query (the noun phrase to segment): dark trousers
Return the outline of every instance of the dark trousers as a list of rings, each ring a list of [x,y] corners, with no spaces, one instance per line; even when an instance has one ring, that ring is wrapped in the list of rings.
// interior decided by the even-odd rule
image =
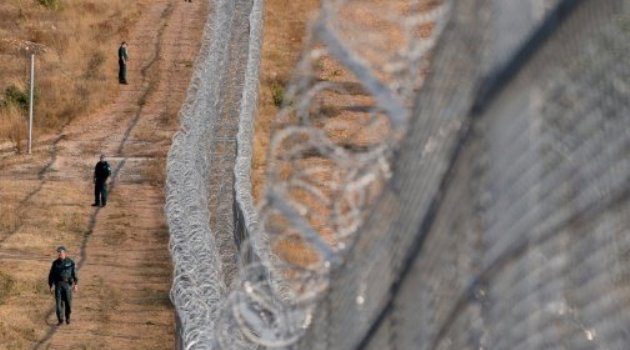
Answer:
[[[126,74],[126,63],[122,62],[124,61],[119,60],[119,83],[127,83]]]
[[[66,321],[70,319],[72,300],[72,287],[69,283],[65,282],[56,282],[55,286],[56,313],[58,321],[62,322],[64,314]]]
[[[97,180],[95,182],[95,188],[94,192],[95,196],[95,204],[105,206],[107,201],[107,186],[105,181]]]

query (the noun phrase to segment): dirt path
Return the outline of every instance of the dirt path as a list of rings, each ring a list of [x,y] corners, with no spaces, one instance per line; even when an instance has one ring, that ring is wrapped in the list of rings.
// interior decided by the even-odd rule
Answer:
[[[41,145],[31,158],[21,156],[3,157],[0,169],[0,258],[3,262],[0,267],[0,347],[55,349],[83,348],[142,349],[173,348],[173,315],[168,296],[171,268],[167,247],[168,236],[163,214],[163,168],[171,137],[177,127],[177,114],[186,92],[207,11],[205,1],[193,2],[154,0],[148,1],[141,17],[127,41],[130,45],[130,85],[122,87],[114,103],[94,115],[76,119],[46,146]],[[56,327],[52,297],[48,294],[45,280],[54,254],[54,246],[64,243],[79,266],[80,290],[75,296],[72,325]],[[107,154],[114,171],[108,207],[95,209],[89,206],[93,201],[91,172],[100,152]]]

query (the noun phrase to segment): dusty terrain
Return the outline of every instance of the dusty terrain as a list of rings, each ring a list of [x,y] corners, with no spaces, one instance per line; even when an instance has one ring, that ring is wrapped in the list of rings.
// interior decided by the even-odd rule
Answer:
[[[0,268],[0,348],[85,349],[89,348],[134,349],[173,348],[173,313],[168,297],[171,269],[167,247],[168,235],[163,215],[163,197],[164,161],[172,135],[178,126],[177,113],[183,100],[199,45],[206,12],[205,2],[148,1],[138,21],[132,28],[127,39],[130,45],[129,77],[130,85],[121,87],[114,103],[93,114],[78,117],[63,128],[60,134],[40,137],[32,156],[18,155],[6,151],[0,152],[0,258],[3,262]],[[57,327],[53,309],[53,297],[48,293],[46,279],[50,263],[55,257],[54,247],[64,243],[79,266],[79,291],[74,297],[73,324]],[[107,154],[114,171],[110,188],[111,194],[106,208],[93,208],[92,170],[99,153]]]

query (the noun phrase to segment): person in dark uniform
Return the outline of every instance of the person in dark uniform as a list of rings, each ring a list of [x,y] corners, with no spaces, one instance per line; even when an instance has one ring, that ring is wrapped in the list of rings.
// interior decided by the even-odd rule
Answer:
[[[127,43],[123,41],[120,46],[118,50],[119,68],[119,83],[122,84],[128,84],[126,77],[128,55],[127,52]]]
[[[91,206],[97,206],[102,207],[106,206],[107,198],[107,180],[111,174],[111,167],[105,159],[105,155],[100,155],[100,161],[96,164],[94,172],[94,178],[93,180],[95,187],[94,191],[95,195],[95,201]]]
[[[76,292],[78,288],[78,279],[74,261],[67,257],[66,249],[63,245],[57,248],[58,258],[53,262],[49,273],[48,282],[51,294],[54,293],[56,302],[56,313],[59,325],[63,324],[64,316],[66,324],[70,324],[70,320],[72,301],[72,291]]]

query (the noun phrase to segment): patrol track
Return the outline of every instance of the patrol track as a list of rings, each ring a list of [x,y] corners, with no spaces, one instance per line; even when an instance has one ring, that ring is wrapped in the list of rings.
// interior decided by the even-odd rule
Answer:
[[[173,341],[172,311],[168,299],[170,264],[166,246],[167,236],[162,211],[163,202],[161,168],[176,125],[176,115],[188,85],[193,60],[198,50],[200,33],[207,11],[206,2],[187,3],[162,0],[146,2],[145,10],[130,37],[125,39],[131,44],[130,85],[121,87],[121,92],[114,103],[95,115],[81,117],[67,125],[52,146],[47,146],[49,159],[40,159],[44,154],[41,148],[35,149],[36,165],[30,158],[3,168],[3,180],[11,185],[27,183],[30,188],[22,198],[16,196],[16,207],[23,209],[30,207],[48,217],[35,222],[32,214],[24,217],[14,229],[0,234],[0,256],[12,267],[17,263],[32,271],[39,285],[49,266],[52,248],[59,244],[66,244],[79,267],[80,291],[75,297],[72,326],[60,328],[49,326],[46,331],[41,330],[42,316],[47,314],[48,326],[56,323],[49,295],[34,295],[33,305],[22,305],[18,299],[6,301],[0,314],[0,320],[7,315],[26,315],[33,324],[24,326],[35,330],[38,341],[30,344],[36,348],[128,348],[130,341],[143,348],[169,348]],[[108,207],[94,209],[88,207],[92,200],[91,169],[99,152],[107,154],[114,169]],[[28,246],[31,233],[42,224],[48,220],[48,228],[37,246]],[[49,225],[59,216],[72,218],[72,227],[59,227],[66,232],[57,233],[57,225]],[[2,337],[0,346],[14,339]],[[15,340],[19,347],[26,347],[26,343]],[[68,234],[69,229],[77,230],[76,234]],[[37,178],[23,175],[37,173]]]
[[[147,105],[147,101],[154,97],[158,91],[158,86],[161,76],[154,71],[156,64],[160,59],[163,52],[164,34],[169,23],[184,23],[185,17],[189,17],[189,13],[185,16],[185,12],[179,11],[177,20],[172,20],[175,9],[175,3],[168,3],[160,15],[161,20],[158,25],[157,36],[151,51],[152,57],[148,63],[141,68],[140,73],[142,80],[142,89],[137,101],[139,107],[136,111],[134,116],[129,123],[119,144],[114,153],[123,159],[115,165],[112,176],[111,191],[115,190],[121,173],[127,162],[125,151],[127,143],[144,113]],[[96,229],[99,223],[98,216],[103,208],[98,208],[90,219],[85,237],[81,245],[81,259],[78,265],[80,269],[84,266],[88,259],[87,248],[88,241]],[[118,340],[122,346],[130,341],[147,343],[147,335],[136,335],[132,332],[123,332],[123,334],[86,333],[94,338],[103,337],[114,338],[114,345]],[[44,339],[43,344],[56,335],[59,328],[53,327],[49,339]],[[150,314],[146,315],[138,311],[138,319],[151,319]],[[166,90],[162,90],[162,96],[165,92],[168,101],[172,91],[166,86]],[[59,347],[65,347],[65,337],[59,337]],[[162,260],[169,260],[163,250],[160,255]],[[152,346],[163,346],[167,344],[154,342]],[[162,304],[168,299],[164,296],[159,299]],[[55,341],[51,341],[49,348],[54,348]],[[135,288],[131,288],[127,293],[133,293]],[[107,263],[102,267],[114,267]],[[164,324],[165,328],[170,328],[168,324]],[[124,265],[122,270],[129,270]],[[98,275],[100,271],[96,271],[94,275]],[[156,251],[155,259],[159,256]],[[55,310],[51,310],[51,317]]]
[[[160,26],[157,39],[154,46],[152,59],[140,70],[143,84],[147,82],[149,87],[145,88],[138,101],[146,100],[151,93],[155,90],[154,86],[156,82],[155,76],[148,80],[147,73],[154,65],[158,59],[163,38],[164,26]],[[87,261],[87,255],[86,248],[89,238],[93,234],[97,221],[97,217],[103,208],[97,208],[90,217],[85,234],[80,246],[80,259],[76,267],[80,271]],[[118,147],[116,155],[121,155],[131,132],[137,124],[145,105],[140,105],[140,107],[136,112],[134,117],[130,122]],[[113,191],[116,185],[116,181],[121,170],[124,166],[126,162],[126,158],[119,162],[116,166],[112,173],[112,179],[109,186],[109,191]],[[43,339],[38,342],[34,349],[38,349],[44,344],[48,342],[56,333],[59,328],[52,324]],[[173,7],[170,3],[163,11],[160,17],[166,20],[172,13]],[[55,312],[54,307],[51,307],[47,317],[49,319],[53,317]],[[56,157],[55,151],[52,163],[53,164]],[[42,170],[45,172],[50,166]]]

